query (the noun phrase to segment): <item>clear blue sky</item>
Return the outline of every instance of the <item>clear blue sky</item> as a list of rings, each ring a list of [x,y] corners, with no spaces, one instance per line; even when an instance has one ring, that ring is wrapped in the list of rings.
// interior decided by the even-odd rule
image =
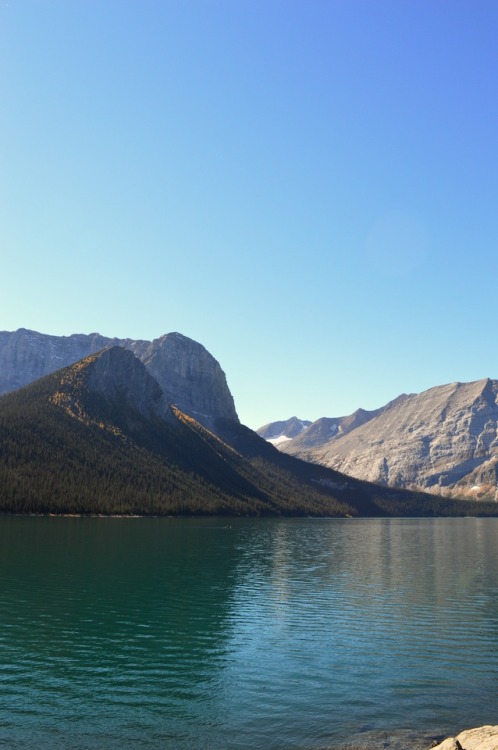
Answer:
[[[224,368],[241,420],[252,427],[295,415],[307,419],[348,414],[360,406],[374,409],[403,392],[417,392],[441,383],[498,377],[497,315],[498,251],[498,2],[488,0],[0,0],[0,331],[25,327],[56,335],[98,331],[105,335],[149,339],[176,330],[204,344]]]

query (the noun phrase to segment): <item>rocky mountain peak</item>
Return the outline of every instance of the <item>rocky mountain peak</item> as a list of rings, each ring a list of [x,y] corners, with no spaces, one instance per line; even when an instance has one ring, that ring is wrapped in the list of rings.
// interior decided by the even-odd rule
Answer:
[[[87,375],[86,382],[89,393],[97,393],[109,402],[120,404],[124,402],[142,416],[148,418],[158,416],[168,421],[174,421],[171,411],[160,386],[140,361],[132,352],[121,347],[116,346],[104,350],[93,357],[87,369]]]
[[[286,440],[294,438],[301,434],[311,423],[309,420],[301,420],[294,416],[287,420],[270,423],[258,429],[257,433],[262,437],[268,441],[277,444]]]
[[[225,375],[219,364],[203,345],[179,333],[167,333],[151,342],[138,342],[129,346],[141,360],[160,385],[168,401],[207,426],[211,426],[217,417],[238,421],[233,399],[228,388]]]
[[[349,417],[334,419],[320,418],[297,437],[278,444],[279,449],[294,456],[319,463],[347,474],[375,483],[404,488],[418,488],[441,494],[472,498],[498,500],[498,380],[485,379],[468,383],[457,382],[434,387],[420,394],[402,395],[375,411],[358,410]]]
[[[479,382],[482,384],[482,388],[476,400],[476,406],[486,407],[486,406],[494,410],[498,404],[498,381],[487,378]]]
[[[14,332],[0,332],[0,395],[16,390],[42,377],[74,363],[106,348],[117,346],[131,351],[145,366],[158,383],[167,401],[173,404],[211,429],[218,417],[239,422],[233,399],[228,387],[225,375],[216,359],[200,344],[179,333],[168,333],[152,341],[111,338],[105,337],[97,333],[65,336],[52,336],[25,329]]]

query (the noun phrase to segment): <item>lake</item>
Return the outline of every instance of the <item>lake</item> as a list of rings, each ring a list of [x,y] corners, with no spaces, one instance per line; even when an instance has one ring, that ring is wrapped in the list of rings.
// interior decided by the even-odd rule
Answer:
[[[224,750],[289,750],[357,747],[428,748],[433,737],[486,723],[498,723],[498,519],[277,520],[0,517],[0,747],[45,750]]]

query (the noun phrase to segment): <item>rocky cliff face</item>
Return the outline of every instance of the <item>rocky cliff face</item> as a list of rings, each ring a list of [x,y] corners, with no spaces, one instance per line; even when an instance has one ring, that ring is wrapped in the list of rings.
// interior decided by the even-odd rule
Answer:
[[[143,364],[132,352],[121,347],[110,347],[93,356],[87,366],[86,385],[89,393],[97,393],[108,402],[120,404],[124,403],[144,418],[149,419],[156,416],[171,423],[175,422],[170,408],[161,388],[158,383]]]
[[[0,332],[0,395],[13,391],[59,369],[74,363],[105,348],[119,346],[129,350],[142,361],[158,383],[168,401],[194,417],[206,426],[211,427],[217,417],[238,421],[233,399],[227,385],[225,376],[219,364],[202,345],[186,337],[176,333],[167,334],[153,341],[137,341],[130,339],[107,338],[97,333],[72,335],[65,337],[51,336],[20,328],[17,332]]]
[[[404,395],[375,412],[356,412],[356,418],[342,418],[338,420],[319,420],[295,439],[281,444],[279,448],[287,453],[328,466],[349,475],[377,483],[395,487],[418,488],[441,494],[498,500],[497,482],[498,478],[498,381],[488,379],[471,383],[455,383],[433,388],[423,393],[408,396]]]
[[[178,333],[169,333],[151,342],[140,341],[122,344],[132,351],[144,364],[160,385],[169,402],[177,406],[203,424],[210,426],[213,420],[218,417],[238,421],[233,399],[227,385],[225,375],[219,364],[202,345]]]

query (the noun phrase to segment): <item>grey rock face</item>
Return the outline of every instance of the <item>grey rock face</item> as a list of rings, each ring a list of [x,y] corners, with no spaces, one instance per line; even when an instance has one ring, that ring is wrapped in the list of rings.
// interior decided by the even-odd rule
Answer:
[[[300,435],[305,429],[311,425],[310,420],[301,420],[296,417],[292,417],[285,421],[281,421],[270,423],[258,429],[257,434],[267,440],[272,442],[281,438],[287,438],[291,439]]]
[[[118,343],[118,339],[110,339],[94,333],[88,335],[78,334],[67,337],[61,337],[46,335],[25,329],[20,329],[15,332],[0,332],[0,394],[13,391],[42,377],[77,361],[100,350]]]
[[[200,422],[209,426],[216,417],[223,417],[234,421],[238,421],[233,399],[227,385],[225,375],[219,364],[202,345],[178,333],[169,333],[151,342],[138,341],[125,344],[144,364],[162,388],[169,402],[177,406]]]
[[[178,333],[167,334],[153,341],[137,341],[130,339],[107,338],[96,333],[88,334],[76,334],[66,337],[50,336],[20,328],[17,332],[0,332],[0,395],[15,390],[57,370],[108,347],[119,346],[132,351],[144,364],[157,381],[168,401],[209,427],[217,417],[238,421],[233,399],[227,385],[225,376],[219,364],[202,345]]]
[[[469,383],[455,383],[433,388],[420,394],[404,395],[375,412],[356,412],[352,417],[335,420],[318,420],[297,438],[278,445],[284,452],[331,467],[346,474],[380,484],[435,492],[439,494],[498,500],[497,478],[498,474],[498,381],[488,379]]]
[[[346,417],[332,418],[323,417],[313,422],[298,419],[294,417],[286,421],[279,421],[267,424],[256,431],[260,436],[277,445],[283,445],[285,438],[292,439],[292,451],[304,450],[312,447],[322,445],[333,438],[343,435],[377,415],[379,410],[369,412],[363,409],[359,409],[351,415]]]
[[[87,368],[87,387],[89,392],[98,393],[110,402],[126,403],[142,416],[149,418],[156,416],[173,423],[174,419],[171,410],[160,386],[147,369],[132,352],[121,347],[113,347],[100,352]]]

